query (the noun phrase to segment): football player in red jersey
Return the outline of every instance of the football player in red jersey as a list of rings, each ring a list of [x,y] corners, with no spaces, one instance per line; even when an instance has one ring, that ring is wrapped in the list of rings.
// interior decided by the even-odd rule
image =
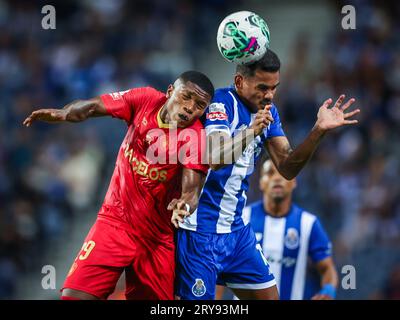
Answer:
[[[62,299],[106,299],[113,291],[121,273],[125,270],[126,280],[126,299],[174,300],[175,257],[174,226],[196,208],[199,196],[208,168],[201,159],[205,146],[205,136],[200,119],[214,94],[214,88],[211,82],[204,74],[194,71],[186,71],[169,87],[166,94],[149,87],[135,89],[103,95],[87,100],[78,100],[67,105],[62,109],[41,109],[33,112],[23,123],[27,127],[37,120],[53,123],[69,121],[76,122],[99,116],[113,116],[127,121],[128,129],[119,151],[114,172],[106,195],[95,222],[85,240],[82,248],[72,265],[62,289]],[[160,154],[164,151],[164,161],[158,161]],[[191,151],[188,156],[188,144]]]

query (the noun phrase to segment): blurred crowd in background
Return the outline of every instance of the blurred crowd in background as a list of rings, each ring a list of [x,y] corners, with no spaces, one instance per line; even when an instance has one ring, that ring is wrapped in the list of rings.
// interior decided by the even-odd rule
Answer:
[[[101,203],[114,166],[116,153],[124,135],[125,123],[110,119],[98,119],[80,124],[50,125],[36,122],[29,129],[22,127],[22,121],[34,109],[42,107],[60,108],[72,100],[91,97],[103,93],[151,84],[162,91],[181,71],[197,68],[199,59],[204,58],[204,47],[216,50],[215,41],[216,27],[223,16],[246,5],[242,0],[172,1],[153,0],[139,1],[113,0],[55,2],[57,13],[57,29],[45,31],[41,28],[41,6],[51,3],[3,0],[0,6],[0,298],[15,298],[18,276],[29,271],[33,265],[39,264],[49,243],[67,241],[72,222],[82,214],[95,215]],[[307,33],[298,37],[291,51],[290,63],[282,66],[282,81],[277,102],[285,131],[293,146],[298,145],[314,124],[317,107],[328,97],[336,97],[343,92],[357,99],[356,106],[361,108],[360,124],[354,127],[337,130],[324,140],[305,171],[300,176],[294,198],[302,207],[319,215],[333,242],[336,265],[352,264],[356,267],[359,290],[354,293],[338,292],[341,298],[400,298],[400,167],[400,19],[400,6],[398,2],[354,1],[357,11],[357,29],[350,32],[337,30],[327,37],[320,64],[316,65],[310,58]],[[248,198],[254,200],[261,196],[255,184]],[[338,12],[344,3],[331,1]]]
[[[321,216],[325,226],[333,242],[337,265],[353,264],[357,270],[358,289],[364,289],[364,295],[354,294],[359,298],[400,298],[400,200],[400,93],[400,2],[354,1],[337,2],[337,13],[344,4],[353,4],[357,11],[357,29],[350,32],[346,30],[336,31],[327,37],[321,63],[317,65],[310,59],[307,34],[294,43],[289,65],[282,67],[283,78],[279,93],[279,107],[284,120],[283,125],[293,144],[298,145],[307,133],[314,123],[317,107],[328,97],[337,97],[342,93],[347,93],[347,98],[356,97],[355,108],[359,107],[362,111],[358,117],[359,125],[334,131],[322,143],[307,168],[300,176],[296,196],[302,206]],[[339,292],[339,299],[353,296],[348,292]],[[380,288],[380,284],[386,282],[387,287]]]

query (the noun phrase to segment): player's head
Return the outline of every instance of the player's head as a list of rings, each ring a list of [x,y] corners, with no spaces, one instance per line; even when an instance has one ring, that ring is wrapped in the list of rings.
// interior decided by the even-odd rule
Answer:
[[[268,49],[262,58],[255,63],[243,65],[238,65],[237,67],[234,81],[236,90],[240,97],[253,112],[257,112],[259,109],[263,109],[267,105],[271,104],[280,80],[280,61],[277,55],[272,50]]]
[[[206,108],[210,103],[214,95],[214,86],[208,77],[202,73],[195,71],[186,71],[180,75],[173,85],[169,85],[167,92],[167,96],[168,100],[166,104],[167,110],[171,121],[176,121],[178,127],[186,127],[193,123],[197,119],[202,116]]]
[[[281,202],[291,196],[293,191],[296,186],[296,179],[287,180],[280,174],[271,160],[268,160],[263,163],[261,170],[260,183],[260,189],[268,199],[270,199],[275,202]]]

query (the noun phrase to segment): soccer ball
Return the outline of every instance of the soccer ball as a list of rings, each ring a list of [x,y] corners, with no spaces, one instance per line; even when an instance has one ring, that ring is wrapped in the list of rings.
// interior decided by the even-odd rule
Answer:
[[[219,51],[226,60],[238,64],[246,64],[255,62],[261,58],[265,53],[269,46],[270,38],[270,32],[267,24],[263,18],[253,12],[247,11],[240,11],[231,14],[224,18],[224,19],[219,26],[217,34],[217,43]]]

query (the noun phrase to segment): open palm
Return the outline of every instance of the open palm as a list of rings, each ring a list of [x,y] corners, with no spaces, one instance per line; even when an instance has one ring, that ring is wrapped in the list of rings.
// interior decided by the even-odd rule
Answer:
[[[317,126],[323,130],[329,130],[346,125],[357,124],[359,120],[349,119],[360,112],[360,108],[350,112],[344,112],[356,101],[353,97],[341,106],[345,98],[345,95],[341,95],[336,102],[333,107],[329,108],[332,103],[332,99],[326,100],[319,109],[317,116]]]

